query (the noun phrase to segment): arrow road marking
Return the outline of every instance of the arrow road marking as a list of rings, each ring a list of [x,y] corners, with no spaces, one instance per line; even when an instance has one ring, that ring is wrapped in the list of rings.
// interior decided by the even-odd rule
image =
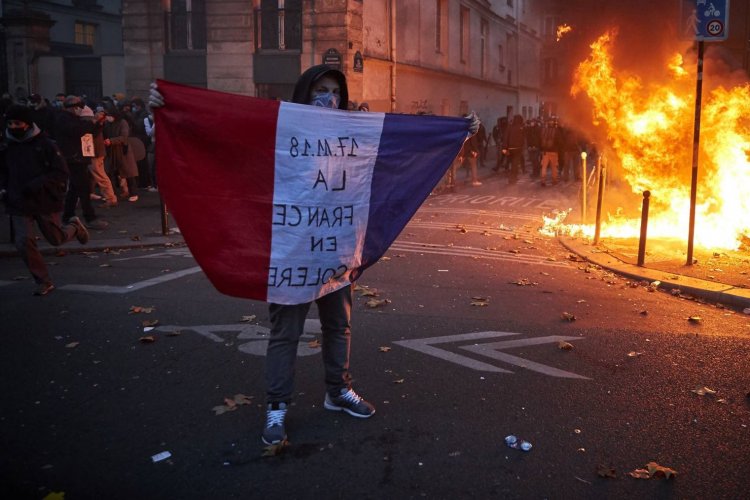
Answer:
[[[559,336],[542,337],[494,342],[495,343],[480,344],[469,346],[460,346],[460,348],[474,353],[488,357],[550,376],[562,378],[569,378],[589,380],[589,378],[570,372],[562,370],[499,351],[503,349],[507,349],[547,343],[556,343],[562,341],[581,340],[581,337]]]
[[[155,327],[155,331],[169,333],[169,332],[186,330],[193,331],[210,340],[217,343],[223,343],[227,346],[233,346],[234,342],[225,340],[220,334],[227,334],[236,333],[237,340],[251,340],[237,346],[238,350],[246,354],[265,356],[267,348],[270,329],[264,326],[247,324],[231,324],[227,325],[198,325],[192,326],[162,325]],[[319,319],[305,319],[304,332],[300,339],[297,350],[297,356],[309,356],[321,353],[321,347],[310,347],[308,343],[321,334],[321,325]]]
[[[553,377],[580,379],[588,380],[590,378],[498,351],[501,350],[562,341],[581,340],[581,337],[558,336],[542,337],[510,340],[491,343],[467,345],[458,347],[470,352]],[[488,331],[465,334],[419,339],[396,341],[394,343],[413,350],[476,370],[498,373],[515,373],[508,370],[442,349],[433,346],[437,344],[452,343],[520,335],[521,333]]]

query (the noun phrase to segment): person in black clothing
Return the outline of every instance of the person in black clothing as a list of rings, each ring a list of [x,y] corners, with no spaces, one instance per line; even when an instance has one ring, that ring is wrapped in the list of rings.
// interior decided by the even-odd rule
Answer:
[[[80,116],[84,107],[82,100],[76,96],[67,96],[63,104],[63,112],[59,113],[55,126],[55,139],[66,162],[70,173],[70,185],[65,201],[63,217],[66,220],[74,216],[76,208],[79,202],[87,227],[100,230],[108,227],[108,223],[98,219],[90,196],[91,192],[91,175],[89,169],[91,158],[83,156],[82,145],[82,137],[86,134],[95,135],[101,126],[99,123],[83,120]]]
[[[508,156],[510,163],[510,169],[508,177],[508,183],[513,184],[517,183],[519,171],[524,169],[524,159],[523,155],[524,141],[524,121],[522,115],[515,115],[511,124],[507,130],[503,142],[503,154]]]
[[[68,177],[68,171],[65,161],[55,143],[33,123],[31,109],[14,104],[5,112],[5,128],[4,140],[0,145],[0,197],[5,203],[7,213],[11,216],[14,232],[14,244],[38,286],[34,295],[46,295],[55,288],[45,261],[38,249],[34,229],[35,223],[47,241],[54,246],[59,246],[75,238],[82,244],[87,243],[89,236],[87,230],[77,217],[73,217],[67,224],[63,224],[61,215]]]
[[[533,119],[526,123],[525,130],[526,144],[529,162],[531,163],[531,177],[535,178],[539,177],[541,168],[541,133],[542,127],[539,119]]]
[[[43,131],[51,135],[52,134],[56,117],[56,112],[43,97],[38,94],[32,94],[29,98],[28,102],[32,110],[32,116],[34,124],[38,126]]]
[[[150,143],[150,138],[146,131],[144,120],[148,117],[149,113],[145,106],[144,101],[140,98],[134,98],[131,102],[130,106],[133,123],[133,129],[131,135],[141,141],[145,149],[148,150]],[[151,188],[154,184],[151,178],[148,157],[147,155],[140,160],[136,160],[138,171],[137,185],[141,188]]]
[[[508,121],[507,117],[499,117],[492,131],[492,137],[495,142],[497,151],[496,164],[492,169],[493,171],[498,172],[502,168],[508,169],[508,157],[504,154],[502,145],[508,128]]]

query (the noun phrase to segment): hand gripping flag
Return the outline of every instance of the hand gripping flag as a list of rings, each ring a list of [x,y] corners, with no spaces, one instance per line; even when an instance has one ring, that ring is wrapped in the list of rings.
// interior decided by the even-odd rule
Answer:
[[[366,268],[376,263],[393,242],[454,160],[467,136],[469,121],[461,118],[342,111],[235,95],[159,81],[158,85],[167,105],[156,110],[156,152],[160,191],[191,252],[213,285],[224,294],[283,304],[307,303],[352,283]]]

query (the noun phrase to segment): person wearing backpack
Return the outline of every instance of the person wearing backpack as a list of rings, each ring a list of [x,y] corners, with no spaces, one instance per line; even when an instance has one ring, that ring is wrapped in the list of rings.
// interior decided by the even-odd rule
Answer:
[[[45,296],[55,288],[48,267],[36,244],[35,224],[48,242],[54,246],[59,246],[75,238],[82,244],[88,243],[88,231],[78,217],[72,217],[66,224],[62,224],[62,213],[69,175],[67,165],[56,144],[34,124],[31,110],[25,106],[13,105],[6,110],[4,140],[0,145],[0,197],[5,203],[6,211],[11,217],[15,246],[37,285],[34,295]]]

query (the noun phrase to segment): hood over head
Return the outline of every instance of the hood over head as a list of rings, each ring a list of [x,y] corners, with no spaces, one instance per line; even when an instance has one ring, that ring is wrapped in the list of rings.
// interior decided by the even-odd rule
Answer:
[[[321,64],[308,68],[299,78],[295,86],[292,102],[303,104],[309,104],[309,99],[310,91],[316,81],[325,76],[330,76],[337,80],[340,86],[340,94],[339,109],[347,110],[348,104],[348,89],[345,76],[341,71],[334,69],[330,66]]]

